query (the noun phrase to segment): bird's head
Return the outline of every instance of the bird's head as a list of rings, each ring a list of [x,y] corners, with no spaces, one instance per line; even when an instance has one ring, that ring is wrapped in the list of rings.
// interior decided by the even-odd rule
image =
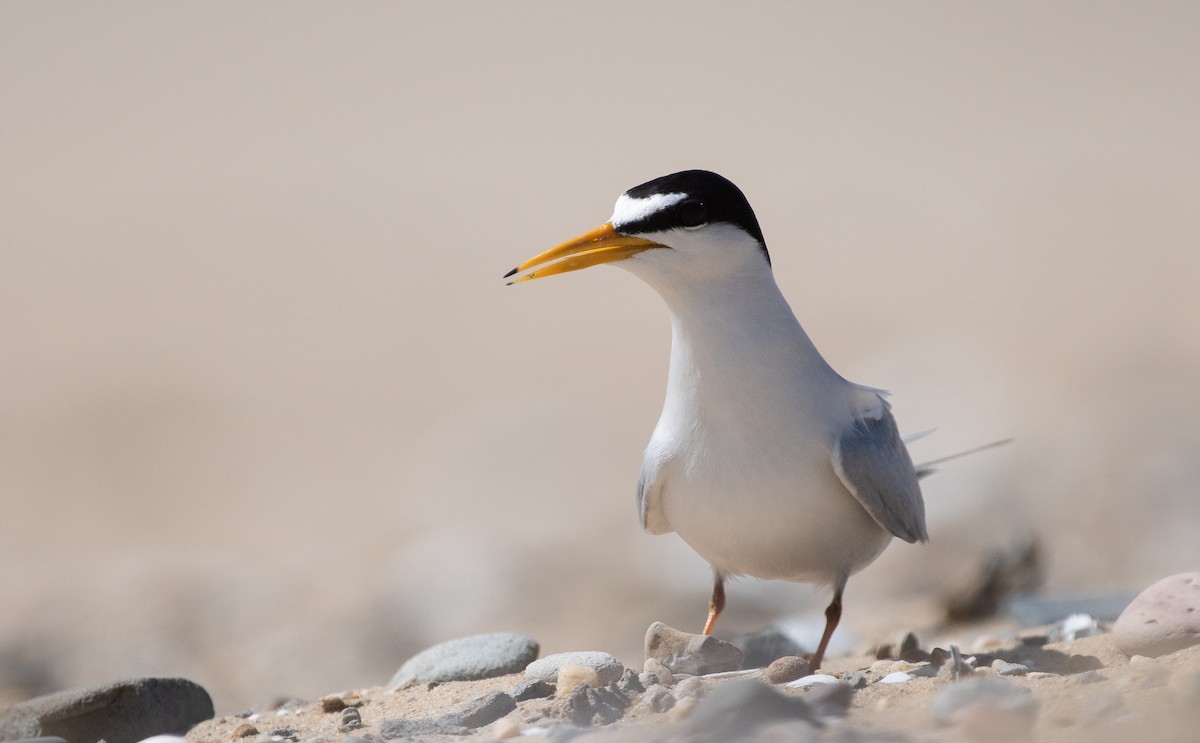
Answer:
[[[605,224],[527,260],[505,275],[516,283],[611,262],[634,273],[655,286],[746,273],[770,272],[770,260],[759,224],[745,196],[732,182],[714,173],[697,169],[668,175],[629,189],[617,199],[612,217]]]

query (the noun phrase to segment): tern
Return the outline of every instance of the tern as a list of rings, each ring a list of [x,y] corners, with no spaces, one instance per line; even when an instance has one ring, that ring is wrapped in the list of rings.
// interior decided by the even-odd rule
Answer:
[[[849,577],[876,559],[895,536],[909,543],[929,541],[919,480],[926,467],[914,467],[883,390],[849,382],[827,363],[801,326],[776,283],[767,247],[757,219],[743,192],[728,179],[709,171],[691,170],[668,175],[629,189],[617,199],[611,218],[601,226],[527,260],[504,276],[514,284],[606,263],[625,269],[649,284],[664,300],[671,318],[672,337],[667,388],[662,412],[645,451],[635,497],[643,529],[655,535],[674,532],[712,566],[715,580],[703,633],[710,634],[725,605],[725,579],[746,576],[832,586],[822,638],[809,663],[817,670],[842,614],[843,594]]]

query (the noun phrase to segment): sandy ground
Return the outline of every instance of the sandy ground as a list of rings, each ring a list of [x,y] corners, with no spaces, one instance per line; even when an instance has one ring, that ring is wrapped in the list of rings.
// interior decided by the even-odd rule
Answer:
[[[978,713],[978,717],[952,722],[938,719],[933,712],[934,700],[953,682],[944,678],[916,676],[906,683],[879,683],[879,678],[904,664],[893,662],[874,663],[870,657],[843,657],[831,660],[823,671],[837,675],[846,670],[862,670],[871,683],[856,692],[846,716],[827,721],[826,736],[850,735],[848,730],[867,731],[881,736],[869,740],[956,741],[971,740],[1126,741],[1147,736],[1160,741],[1191,741],[1197,723],[1196,694],[1200,692],[1200,648],[1195,647],[1155,659],[1138,658],[1133,663],[1115,648],[1108,634],[1033,648],[993,648],[994,653],[1037,667],[1062,671],[1069,662],[1084,660],[1096,670],[1061,674],[1045,672],[1006,680],[1036,696],[1037,712],[1031,738],[1013,731],[1004,713]],[[358,708],[363,725],[350,732],[355,735],[379,735],[379,723],[387,719],[435,717],[454,711],[493,691],[510,692],[525,679],[522,673],[483,681],[457,682],[398,690],[376,687],[333,694]],[[298,740],[337,740],[349,732],[341,728],[341,711],[321,702],[306,704],[293,700],[278,708],[218,718],[195,727],[187,737],[197,743],[264,739],[280,730]],[[667,713],[631,712],[623,720],[590,732],[598,741],[687,740],[689,709],[681,704]],[[538,732],[564,724],[560,703],[549,699],[524,702],[502,722],[494,723],[467,737],[429,736],[430,740],[493,740],[502,728],[538,737]],[[723,679],[704,683],[707,690],[733,680]],[[777,688],[803,699],[805,690]],[[976,677],[996,675],[988,671],[976,671]]]
[[[895,546],[850,582],[835,658],[940,622],[940,599],[972,579],[990,552],[1034,533],[1045,547],[1044,595],[1063,598],[1129,593],[1200,564],[1200,331],[1200,186],[1199,5],[1171,3],[839,4],[750,5],[618,2],[568,8],[548,1],[465,9],[440,3],[0,3],[0,340],[0,701],[145,674],[188,677],[211,691],[219,713],[385,682],[405,658],[430,644],[473,633],[514,629],[538,638],[544,652],[602,649],[637,667],[643,630],[654,620],[697,631],[708,599],[710,570],[674,536],[651,538],[638,530],[632,495],[642,451],[661,406],[670,331],[660,300],[624,272],[600,269],[510,288],[499,277],[519,260],[602,222],[623,189],[677,169],[709,167],[739,183],[757,209],[781,286],[822,353],[848,379],[889,389],[904,433],[938,430],[912,446],[918,461],[1010,436],[1014,445],[954,463],[924,484],[932,544]],[[732,635],[784,621],[811,638],[828,597],[818,589],[745,580],[732,584],[720,631]]]

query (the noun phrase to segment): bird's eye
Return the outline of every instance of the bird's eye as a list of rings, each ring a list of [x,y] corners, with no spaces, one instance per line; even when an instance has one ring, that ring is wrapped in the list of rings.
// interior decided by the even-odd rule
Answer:
[[[703,203],[697,200],[689,200],[681,203],[677,212],[681,226],[687,229],[696,229],[705,225],[707,221],[707,210]]]

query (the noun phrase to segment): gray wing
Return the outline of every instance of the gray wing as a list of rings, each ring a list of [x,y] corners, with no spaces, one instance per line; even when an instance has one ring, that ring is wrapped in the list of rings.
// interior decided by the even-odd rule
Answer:
[[[908,542],[928,541],[923,500],[918,483],[918,476],[886,401],[878,398],[881,405],[865,414],[840,433],[834,445],[832,456],[834,468],[839,478],[877,523],[892,534]]]

